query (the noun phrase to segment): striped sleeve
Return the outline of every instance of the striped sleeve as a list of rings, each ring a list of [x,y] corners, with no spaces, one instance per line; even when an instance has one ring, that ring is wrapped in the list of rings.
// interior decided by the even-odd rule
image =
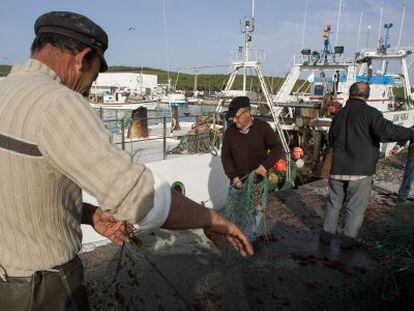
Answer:
[[[72,180],[89,193],[97,198],[98,204],[103,211],[113,213],[117,219],[136,224],[142,224],[145,229],[151,229],[161,226],[165,221],[169,213],[170,205],[170,189],[167,183],[152,173],[148,168],[141,164],[133,163],[130,155],[117,149],[110,141],[110,137],[86,100],[77,93],[66,90],[48,98],[53,98],[43,116],[41,126],[36,134],[38,147],[41,152],[55,169]]]

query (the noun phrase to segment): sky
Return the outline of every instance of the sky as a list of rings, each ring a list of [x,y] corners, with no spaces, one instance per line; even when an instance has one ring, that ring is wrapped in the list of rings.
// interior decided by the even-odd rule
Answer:
[[[224,65],[229,64],[231,53],[243,42],[239,24],[241,19],[251,18],[251,0],[87,0],[14,0],[10,1],[0,0],[0,37],[2,43],[0,47],[0,63],[22,63],[29,57],[29,49],[34,37],[33,25],[37,17],[43,13],[54,10],[73,11],[87,16],[104,28],[109,36],[109,47],[106,58],[109,65],[142,66],[175,70],[180,69],[186,72],[193,73],[188,67]],[[383,5],[383,23],[393,22],[394,26],[391,30],[391,45],[397,44],[404,2],[406,5],[405,20],[400,46],[414,45],[414,0],[342,0],[342,11],[338,33],[337,27],[339,0],[255,0],[256,29],[253,35],[251,49],[265,50],[265,61],[262,67],[265,74],[283,76],[289,71],[289,62],[295,52],[299,52],[301,48],[306,3],[308,3],[304,36],[304,46],[316,50],[322,49],[322,30],[330,23],[334,29],[331,38],[332,46],[336,40],[339,45],[345,46],[345,53],[352,56],[357,46],[357,35],[361,11],[363,15],[359,47],[373,47],[377,45],[380,16],[380,6]],[[200,69],[200,73],[227,72],[229,68],[223,67]],[[414,65],[409,70],[413,80]]]

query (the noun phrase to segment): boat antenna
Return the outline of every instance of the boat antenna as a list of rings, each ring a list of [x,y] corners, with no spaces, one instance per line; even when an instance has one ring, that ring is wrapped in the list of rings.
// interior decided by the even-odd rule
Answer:
[[[167,92],[169,91],[170,87],[170,81],[171,83],[170,74],[170,67],[169,58],[168,39],[167,27],[166,14],[166,5],[165,0],[163,0],[163,19],[164,37],[164,41],[166,54],[167,74]]]
[[[381,38],[382,23],[383,15],[383,7],[384,9],[383,1],[381,2],[380,11],[380,17],[378,29],[378,33],[377,42],[381,42],[382,41]]]
[[[390,39],[390,35],[389,32],[393,25],[392,23],[387,23],[383,25],[386,30],[385,40],[384,45],[385,51],[386,53],[387,49],[391,47]]]
[[[244,21],[244,28],[241,27],[241,33],[244,34],[244,62],[248,62],[249,58],[249,44],[252,40],[252,35],[250,35],[254,32],[255,28],[255,0],[252,0],[252,17],[251,22],[247,17]],[[246,75],[246,67],[244,64],[243,69],[243,91],[246,91],[247,76]],[[240,22],[241,26],[242,26],[241,20]]]
[[[252,31],[254,31],[255,21],[255,0],[252,0]]]
[[[363,17],[363,13],[362,10],[360,13],[360,17],[358,29],[357,41],[356,46],[356,51],[360,50],[359,49],[360,39],[361,29]]]
[[[302,36],[301,46],[301,50],[303,50],[304,46],[305,36],[306,24],[307,14],[308,4],[309,0],[306,0],[305,4],[304,17],[303,21]]]
[[[372,27],[370,26],[372,25],[368,25],[367,28],[366,44],[366,49],[368,48],[369,42],[369,38]]]
[[[390,36],[389,32],[393,25],[392,23],[386,23],[385,25],[384,23],[385,33],[385,40],[382,44],[380,41],[380,45],[378,49],[378,52],[384,54],[384,55],[387,54],[387,50],[391,47],[390,40]],[[381,71],[383,75],[385,75],[387,71],[388,67],[388,61],[384,59],[382,62],[382,67]]]
[[[404,23],[406,7],[406,1],[404,1],[402,16],[400,24],[400,27],[398,40],[397,47],[400,48],[400,45],[402,36],[402,32]]]
[[[335,43],[334,47],[335,46],[337,46],[339,37],[340,21],[341,17],[342,5],[342,0],[339,0],[338,14],[336,30]]]

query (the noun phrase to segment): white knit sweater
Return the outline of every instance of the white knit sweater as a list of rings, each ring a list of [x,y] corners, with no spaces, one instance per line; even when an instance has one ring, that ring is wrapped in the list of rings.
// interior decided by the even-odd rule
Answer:
[[[144,165],[134,164],[128,154],[120,151],[111,143],[108,134],[88,103],[80,94],[74,92],[61,84],[58,76],[50,69],[39,61],[31,59],[22,65],[14,67],[8,77],[0,83],[0,173],[0,265],[9,276],[28,276],[38,270],[48,269],[67,262],[75,256],[81,247],[81,235],[80,225],[82,200],[81,187],[96,197],[101,208],[114,214],[116,218],[134,223],[144,222],[147,229],[161,226],[168,215],[170,202],[168,185],[161,182],[162,191],[154,191],[154,184],[160,184],[156,177]],[[157,207],[153,208],[155,201],[160,202]]]

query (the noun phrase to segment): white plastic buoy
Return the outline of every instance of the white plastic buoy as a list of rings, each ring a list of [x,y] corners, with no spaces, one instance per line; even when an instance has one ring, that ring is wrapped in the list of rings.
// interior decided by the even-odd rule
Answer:
[[[302,159],[298,159],[298,161],[297,159],[295,163],[297,167],[298,168],[303,168],[305,164],[304,160]]]

